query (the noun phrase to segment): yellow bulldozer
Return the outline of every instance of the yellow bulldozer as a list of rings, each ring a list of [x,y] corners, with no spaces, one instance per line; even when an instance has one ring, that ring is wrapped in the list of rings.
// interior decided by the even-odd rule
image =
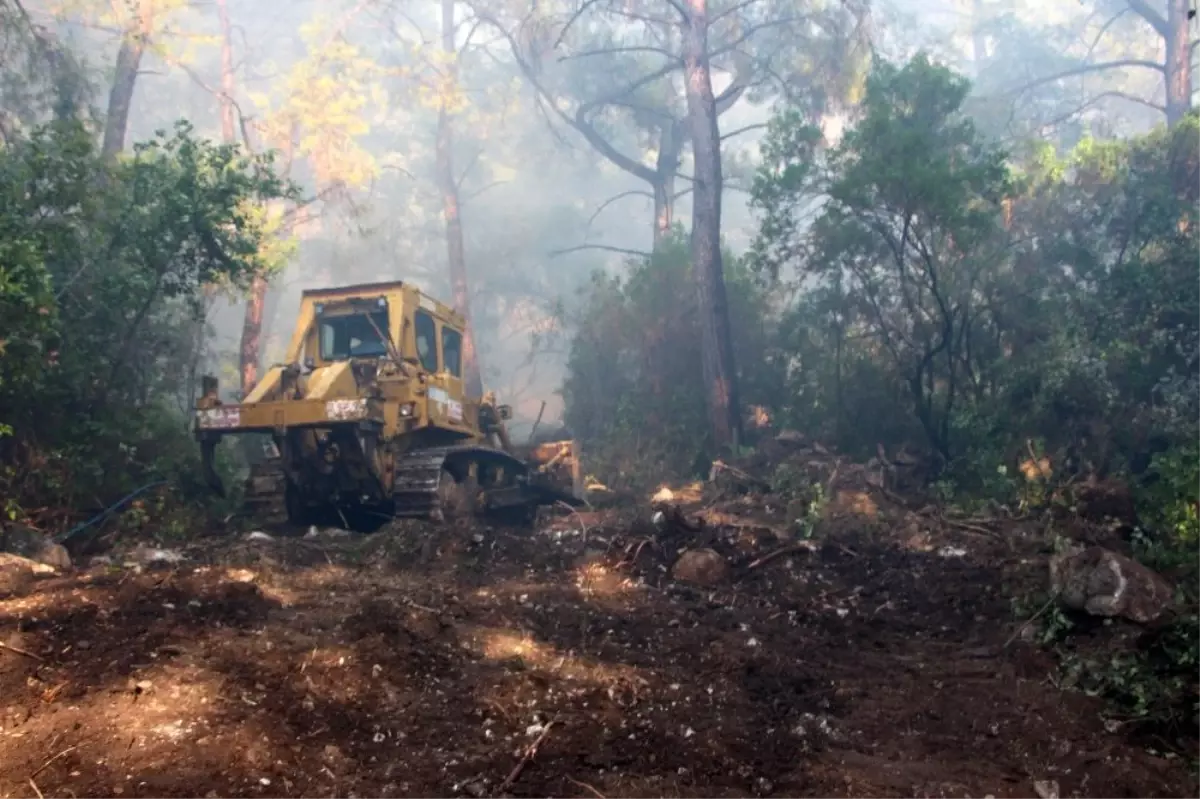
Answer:
[[[204,377],[196,407],[195,434],[201,448],[205,479],[213,490],[224,495],[224,486],[214,467],[215,447],[223,437],[236,433],[268,436],[265,459],[253,465],[245,487],[248,510],[263,521],[305,526],[327,518],[423,518],[446,521],[496,512],[527,518],[541,505],[582,505],[583,489],[576,443],[570,439],[514,447],[504,424],[513,417],[510,406],[497,404],[492,394],[467,398],[464,389],[464,318],[413,285],[398,281],[305,291],[284,365],[272,366],[240,403],[221,402],[217,378]]]

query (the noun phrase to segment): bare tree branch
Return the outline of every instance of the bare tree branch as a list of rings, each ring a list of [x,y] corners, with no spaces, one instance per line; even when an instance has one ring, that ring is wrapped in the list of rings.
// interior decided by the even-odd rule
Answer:
[[[494,181],[472,192],[463,195],[462,200],[464,202],[477,198],[481,195],[493,188],[510,182],[506,180],[497,180],[499,181]]]
[[[710,60],[733,52],[757,32],[771,27],[805,21],[809,17],[799,16],[792,16],[768,20],[758,24],[748,26],[741,31],[741,35],[734,40],[717,49],[710,51],[709,56]]]
[[[585,0],[566,22],[561,29],[552,46],[551,49],[557,49],[564,39],[566,34],[570,28],[582,15],[589,8],[599,0]]]
[[[653,199],[653,195],[643,190],[629,190],[616,195],[603,202],[593,213],[587,221],[586,226],[589,228],[598,216],[608,207],[614,203],[626,197],[633,196],[641,196]]]
[[[613,252],[647,258],[651,257],[651,253],[644,251],[623,248],[600,244],[585,244],[563,249],[547,251],[547,255],[554,257],[581,251],[592,250],[599,250]]]
[[[599,152],[613,164],[647,182],[654,183],[655,176],[652,170],[633,158],[621,152],[601,135],[586,118],[587,112],[603,103],[593,103],[589,105],[581,105],[572,116],[559,107],[553,96],[542,84],[533,68],[521,57],[519,48],[512,36],[495,18],[476,10],[476,15],[493,26],[509,43],[513,57],[525,77],[555,113],[567,124],[574,128]],[[671,70],[667,69],[651,73],[654,78],[660,77]],[[633,91],[638,82],[626,91]],[[644,79],[640,83],[650,82]]]
[[[739,2],[710,18],[710,25],[714,25],[726,17],[737,13],[744,9],[756,4],[760,0],[743,0]]]
[[[1086,59],[1090,58],[1101,39],[1112,25],[1132,9],[1127,7],[1120,10],[1114,15],[1100,28],[1090,45],[1084,57]]]
[[[720,140],[722,141],[753,130],[764,129],[768,127],[768,123],[756,123],[748,125],[742,127],[721,135]]]
[[[460,190],[463,184],[482,156],[484,152],[485,148],[479,146],[468,161],[461,174],[455,182],[456,190]]]
[[[672,53],[664,48],[647,45],[640,46],[623,46],[590,50],[558,56],[557,61],[562,62],[603,55],[630,53],[651,53],[664,56],[682,63],[677,54]]]
[[[1156,10],[1152,7],[1144,0],[1125,0],[1130,9],[1148,23],[1159,35],[1165,39],[1170,35],[1170,30],[1166,19]]]
[[[1084,65],[1036,79],[1008,92],[1009,93],[1019,95],[1039,86],[1059,80],[1071,77],[1114,69],[1138,67],[1164,72],[1165,66],[1158,62],[1140,59],[1121,59],[1112,61]]]

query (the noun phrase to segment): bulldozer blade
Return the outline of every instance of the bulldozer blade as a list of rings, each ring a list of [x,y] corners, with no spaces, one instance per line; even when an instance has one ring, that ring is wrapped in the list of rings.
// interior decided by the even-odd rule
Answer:
[[[584,498],[584,491],[578,443],[571,438],[557,441],[545,442],[531,446],[526,455],[526,461],[537,478],[537,482],[549,489],[554,493],[559,494],[558,501],[568,501],[572,499],[581,503]]]

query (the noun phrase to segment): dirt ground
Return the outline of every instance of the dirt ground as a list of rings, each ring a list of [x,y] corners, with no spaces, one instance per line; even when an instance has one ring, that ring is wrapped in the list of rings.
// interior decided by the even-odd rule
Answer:
[[[363,537],[331,530],[303,539],[206,538],[180,550],[183,560],[157,560],[147,549],[100,558],[69,573],[44,575],[0,605],[0,796],[593,796],[1195,796],[1197,790],[1186,759],[1159,754],[1105,722],[1099,701],[1057,689],[1051,656],[1020,639],[1009,598],[1016,588],[1044,580],[1044,562],[1011,544],[964,528],[868,535],[849,526],[813,546],[748,567],[779,544],[764,540],[752,506],[712,516],[708,529],[735,564],[731,578],[711,589],[672,582],[668,568],[687,533],[656,533],[644,510],[600,511],[544,519],[534,531],[483,527],[432,534],[430,525],[410,524]]]

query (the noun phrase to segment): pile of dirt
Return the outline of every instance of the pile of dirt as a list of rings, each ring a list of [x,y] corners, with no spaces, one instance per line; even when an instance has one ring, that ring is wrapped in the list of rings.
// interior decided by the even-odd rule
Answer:
[[[937,511],[894,501],[870,481],[870,470],[795,449],[788,457],[806,470],[798,484],[826,486],[816,530],[796,526],[793,509],[760,491],[731,490],[723,483],[668,487],[666,494],[614,509],[545,514],[533,530],[483,525],[454,530],[408,522],[366,537],[329,529],[297,540],[265,535],[201,539],[176,549],[142,545],[69,570],[42,569],[0,599],[0,785],[3,795],[194,796],[867,796],[1194,795],[1197,787],[1185,760],[1139,746],[1123,729],[1106,727],[1100,701],[1054,687],[1052,657],[1019,639],[1009,600],[1013,584],[1045,581],[1045,561],[1020,542],[956,527]],[[701,578],[675,569],[686,552],[712,552],[724,566]],[[862,491],[876,503],[875,517],[850,502],[833,498]]]

